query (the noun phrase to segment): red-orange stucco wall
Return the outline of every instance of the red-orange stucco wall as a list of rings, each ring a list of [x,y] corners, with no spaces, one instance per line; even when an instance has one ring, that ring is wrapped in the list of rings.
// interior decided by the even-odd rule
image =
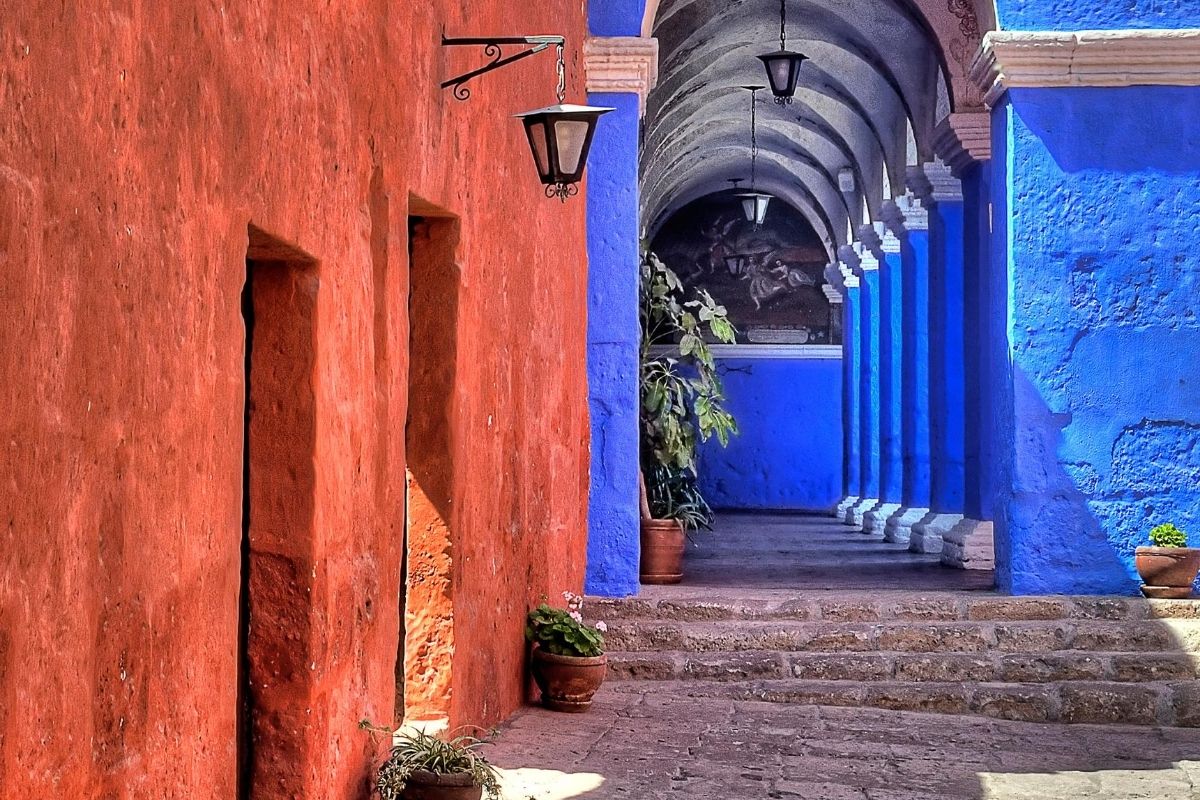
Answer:
[[[582,100],[583,6],[571,0],[386,2],[59,2],[0,0],[0,632],[0,783],[5,797],[234,797],[245,335],[240,306],[250,223],[315,258],[312,373],[312,543],[297,560],[297,588],[312,597],[308,628],[295,636],[306,660],[304,755],[270,797],[365,797],[373,750],[356,723],[392,721],[405,493],[405,420],[409,403],[441,404],[450,466],[450,574],[440,608],[411,610],[453,620],[453,651],[434,660],[451,668],[450,724],[491,724],[523,700],[523,613],[539,596],[581,586],[586,530],[585,242],[583,196],[563,204],[543,198],[515,112],[553,103],[553,55],[540,55],[478,80],[471,101],[460,103],[437,86],[447,70],[479,65],[482,53],[441,51],[439,35],[566,34],[573,100]],[[458,217],[456,354],[451,397],[408,397],[408,223],[410,196]]]

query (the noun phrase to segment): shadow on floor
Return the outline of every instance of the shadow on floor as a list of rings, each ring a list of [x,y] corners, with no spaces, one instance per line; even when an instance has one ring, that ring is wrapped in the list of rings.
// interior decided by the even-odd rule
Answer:
[[[940,565],[939,556],[908,552],[906,545],[886,543],[881,536],[867,535],[828,516],[810,514],[720,513],[712,531],[695,531],[685,556],[685,586],[723,588],[813,590],[905,590],[912,591],[957,590],[988,591],[995,586],[993,571],[951,569]],[[667,587],[654,587],[649,593],[658,596]]]

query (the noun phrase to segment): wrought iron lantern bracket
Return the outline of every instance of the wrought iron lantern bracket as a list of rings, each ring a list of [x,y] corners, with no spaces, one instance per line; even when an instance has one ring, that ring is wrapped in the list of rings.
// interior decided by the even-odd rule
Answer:
[[[471,90],[465,85],[470,81],[487,73],[547,50],[552,46],[556,47],[559,58],[559,94],[561,103],[564,92],[565,76],[563,66],[563,52],[565,45],[565,38],[560,36],[490,37],[450,38],[442,35],[442,47],[483,47],[484,56],[490,60],[487,64],[444,81],[441,85],[442,89],[452,88],[454,97],[462,102],[470,98]],[[504,55],[504,47],[521,46],[528,48],[507,56]]]

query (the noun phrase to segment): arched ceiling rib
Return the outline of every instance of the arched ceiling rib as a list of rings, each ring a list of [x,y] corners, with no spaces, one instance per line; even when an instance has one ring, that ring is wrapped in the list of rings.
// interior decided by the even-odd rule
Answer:
[[[938,117],[952,107],[947,92],[956,75],[947,71],[935,29],[908,0],[788,0],[788,46],[808,54],[794,105],[777,106],[766,91],[761,92],[758,108],[760,173],[783,185],[797,184],[795,207],[811,206],[805,213],[832,247],[844,243],[847,222],[857,227],[857,209],[865,204],[874,219],[880,216],[885,186],[903,187],[906,165],[912,157],[930,159],[932,134]],[[666,208],[680,208],[680,193],[724,189],[728,178],[749,176],[750,113],[748,93],[738,87],[765,83],[762,65],[755,56],[778,47],[778,0],[662,0],[654,33],[660,44],[660,81],[649,97],[643,152],[643,212],[658,225]],[[855,177],[852,191],[842,192],[837,176],[847,170]]]

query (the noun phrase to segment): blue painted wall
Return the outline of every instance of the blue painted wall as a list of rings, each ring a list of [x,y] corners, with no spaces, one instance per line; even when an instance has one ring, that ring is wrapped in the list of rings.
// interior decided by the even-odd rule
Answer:
[[[1100,29],[1108,30],[1134,28],[1179,28],[1200,27],[1200,4],[1193,0],[997,0],[1000,28],[1015,30],[1055,30],[1062,31]]]
[[[591,0],[588,5],[589,28],[593,36],[640,36],[646,0]]]
[[[842,359],[722,359],[718,362],[722,370],[729,407],[738,422],[740,432],[724,450],[713,439],[701,447],[699,469],[702,490],[715,508],[827,511],[840,501],[842,484]]]
[[[640,333],[638,317],[638,273],[640,256],[638,206],[639,111],[637,94],[590,94],[589,103],[618,109],[601,118],[588,162],[587,211],[589,270],[588,369],[591,434],[591,471],[586,589],[589,593],[616,597],[636,593],[638,586],[640,515],[638,500],[638,349]]]
[[[1018,594],[1045,592],[1136,592],[1132,553],[1154,523],[1172,520],[1200,543],[1200,256],[1200,87],[1014,89],[993,115],[992,201],[997,225],[993,236],[990,385],[997,405],[992,445],[1001,488],[996,506],[1000,587]]]

